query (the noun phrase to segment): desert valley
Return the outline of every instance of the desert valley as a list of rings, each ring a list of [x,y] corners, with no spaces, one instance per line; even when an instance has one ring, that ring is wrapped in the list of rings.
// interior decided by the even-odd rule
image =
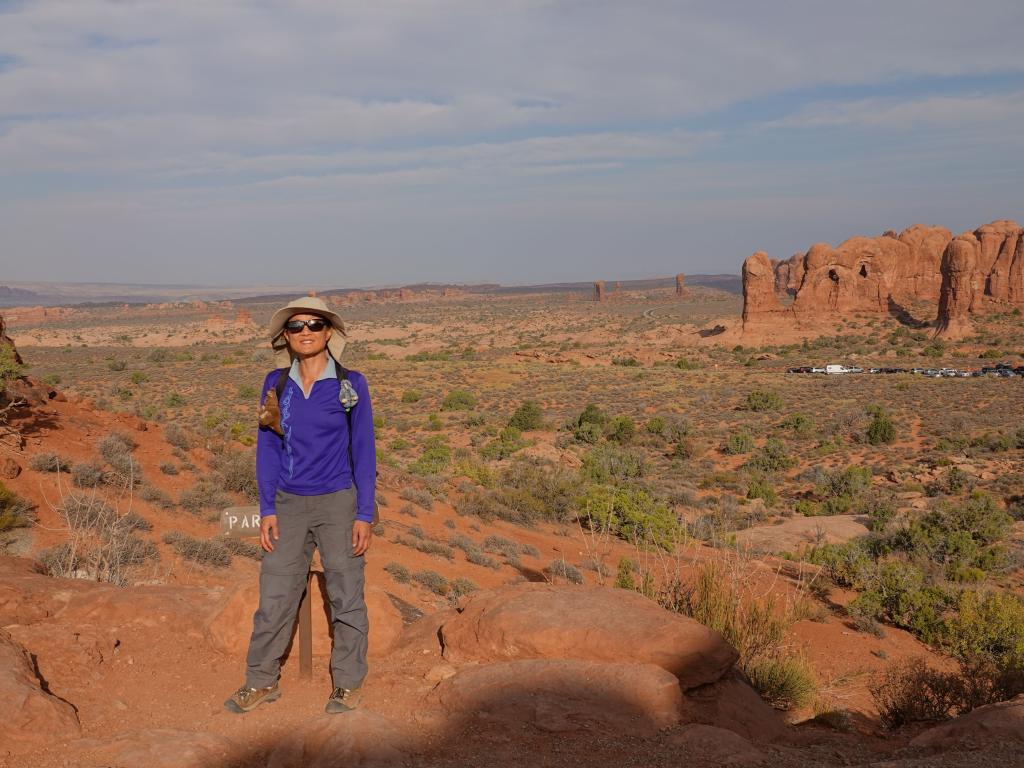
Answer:
[[[255,504],[254,444],[260,381],[274,363],[264,332],[271,313],[292,295],[214,301],[9,307],[0,326],[0,701],[0,763],[12,766],[420,766],[535,765],[1020,766],[1024,732],[1024,380],[1012,370],[1024,364],[1024,230],[1002,220],[961,235],[924,226],[812,248],[785,261],[757,252],[742,264],[742,280],[676,278],[538,289],[423,285],[369,292],[309,285],[344,317],[349,333],[344,362],[368,376],[374,401],[381,517],[367,561],[371,669],[360,710],[340,717],[321,714],[329,690],[327,608],[313,574],[313,671],[304,678],[294,646],[283,669],[282,700],[239,717],[221,704],[241,681],[261,558],[254,539],[221,534],[223,509]],[[786,372],[830,363],[865,372],[831,376]],[[992,369],[959,378],[909,372]]]

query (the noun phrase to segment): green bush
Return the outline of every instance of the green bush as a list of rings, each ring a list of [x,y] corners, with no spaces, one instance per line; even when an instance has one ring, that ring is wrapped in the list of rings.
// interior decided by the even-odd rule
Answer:
[[[754,440],[750,432],[745,429],[741,429],[730,434],[721,448],[722,452],[728,455],[736,455],[748,453],[754,449]]]
[[[441,435],[427,439],[424,444],[424,449],[419,458],[407,468],[412,473],[420,476],[439,474],[447,469],[451,460],[451,450]]]
[[[814,433],[814,423],[811,418],[799,412],[788,415],[780,424],[780,428],[791,431],[796,437],[808,437]]]
[[[645,431],[650,434],[659,436],[664,435],[667,425],[665,418],[660,416],[654,416],[647,420],[644,426]]]
[[[598,445],[583,456],[581,471],[582,476],[595,483],[606,484],[624,483],[642,478],[646,474],[647,465],[642,453],[612,445]]]
[[[23,366],[17,362],[14,346],[7,344],[0,344],[0,389],[9,382],[19,378],[23,372]]]
[[[509,420],[508,426],[521,431],[537,430],[543,426],[543,415],[540,406],[536,401],[530,400],[526,400],[518,407]]]
[[[418,402],[422,396],[419,390],[411,389],[404,391],[401,397],[401,402],[409,404]]]
[[[894,442],[897,435],[895,426],[888,415],[880,408],[876,408],[873,412],[872,420],[867,428],[866,437],[869,444],[874,445],[889,444]]]
[[[458,514],[477,516],[485,520],[500,519],[521,525],[530,526],[540,522],[568,523],[575,520],[579,481],[575,474],[561,468],[537,461],[525,460],[516,460],[501,472],[495,488],[472,491],[460,497],[455,503]]]
[[[618,415],[609,420],[604,429],[604,436],[609,440],[617,443],[624,444],[630,442],[636,433],[636,428],[633,419],[628,416],[622,415]]]
[[[764,445],[748,462],[747,466],[765,473],[775,473],[793,467],[797,460],[790,456],[784,443],[776,438],[769,438]]]
[[[456,389],[449,392],[444,399],[442,406],[442,410],[450,411],[455,410],[471,410],[476,406],[477,400],[475,396],[471,392]]]
[[[816,678],[809,662],[801,655],[773,656],[757,659],[745,665],[744,671],[753,686],[765,701],[776,709],[787,710],[803,707],[810,702],[817,688]]]
[[[495,439],[490,441],[480,449],[480,455],[484,458],[490,460],[501,460],[507,458],[528,445],[527,441],[521,440],[521,434],[518,428],[506,425]]]
[[[746,497],[749,499],[759,499],[763,500],[766,506],[774,506],[778,501],[779,495],[768,478],[761,476],[755,476],[750,479],[748,483]]]
[[[626,486],[616,487],[604,485],[596,485],[590,487],[579,500],[579,518],[596,530],[606,530],[628,541],[644,544],[653,544],[668,550],[681,538],[683,530],[676,516],[664,502],[656,500],[644,489]]]
[[[32,511],[34,507],[31,503],[9,489],[4,483],[0,481],[0,533],[18,528],[28,527],[33,521]]]
[[[619,560],[617,567],[616,579],[614,585],[616,588],[620,588],[634,590],[636,587],[635,579],[636,567],[635,563],[629,558],[622,556]]]
[[[782,399],[777,393],[769,391],[755,390],[749,393],[745,401],[745,409],[757,412],[761,412],[779,410],[782,406]]]

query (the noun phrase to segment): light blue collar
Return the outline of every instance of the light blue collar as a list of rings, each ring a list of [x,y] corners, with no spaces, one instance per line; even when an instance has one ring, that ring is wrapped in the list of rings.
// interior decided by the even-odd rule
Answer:
[[[312,385],[308,394],[303,388],[302,380],[299,371],[299,359],[294,359],[291,366],[289,374],[289,378],[298,385],[299,389],[303,392],[304,398],[308,400],[312,390]],[[326,365],[320,375],[313,383],[313,386],[318,381],[337,378],[337,370],[333,358],[328,354],[328,360]]]

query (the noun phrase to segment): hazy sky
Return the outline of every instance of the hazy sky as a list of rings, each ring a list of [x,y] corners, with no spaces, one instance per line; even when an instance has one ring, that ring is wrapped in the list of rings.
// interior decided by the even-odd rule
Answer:
[[[923,222],[964,230],[996,218],[1024,218],[1024,3],[1017,1],[664,0],[289,0],[0,0],[0,280],[311,284],[332,287],[435,281],[532,282],[626,278],[685,272],[735,272],[753,250],[785,258],[811,244]]]

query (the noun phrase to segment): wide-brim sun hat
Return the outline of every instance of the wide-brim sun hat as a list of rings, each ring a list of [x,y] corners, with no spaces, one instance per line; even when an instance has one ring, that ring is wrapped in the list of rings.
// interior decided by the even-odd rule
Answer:
[[[334,330],[327,344],[327,351],[336,362],[341,363],[341,356],[346,344],[346,331],[341,317],[327,306],[321,298],[314,296],[306,296],[294,300],[274,313],[270,319],[269,329],[275,364],[278,368],[290,367],[293,356],[288,346],[284,330],[285,323],[294,315],[303,314],[313,314],[328,320]]]

